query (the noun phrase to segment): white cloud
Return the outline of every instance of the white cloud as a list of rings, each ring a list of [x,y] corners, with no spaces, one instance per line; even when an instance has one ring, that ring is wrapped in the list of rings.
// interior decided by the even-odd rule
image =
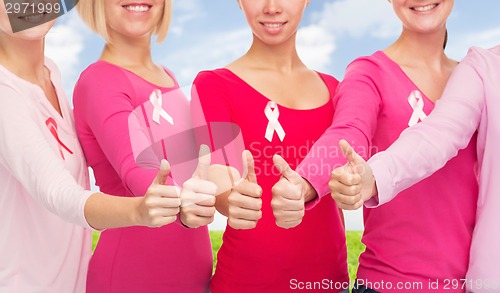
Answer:
[[[398,35],[401,30],[401,25],[399,21],[392,10],[392,6],[387,1],[381,0],[340,0],[325,3],[322,11],[315,15],[318,25],[333,32],[337,36],[342,36],[347,35],[348,37],[357,38],[368,36],[375,38],[391,38]]]
[[[175,73],[181,85],[186,85],[190,84],[198,72],[205,69],[212,69],[224,66],[233,61],[245,53],[250,46],[251,42],[251,31],[247,28],[243,28],[230,31],[220,32],[208,35],[209,36],[200,37],[187,48],[180,48],[167,56],[161,64],[167,64],[167,66],[175,70]]]
[[[337,43],[343,39],[356,38],[369,38],[384,39],[397,37],[401,30],[401,25],[397,18],[392,11],[392,6],[385,1],[379,0],[342,0],[325,2],[322,11],[315,13],[311,24],[299,30],[297,42],[299,54],[304,61],[309,67],[325,72],[330,72],[333,65],[332,58],[337,47]]]
[[[170,32],[176,35],[182,35],[183,31],[184,24],[188,22],[193,20],[198,19],[203,16],[203,8],[202,10],[203,2],[200,0],[182,0],[180,1],[174,1],[173,8],[173,12],[174,16],[172,20],[172,24],[170,30]]]
[[[310,68],[324,72],[328,71],[331,64],[332,53],[335,51],[335,43],[333,34],[324,28],[318,25],[310,25],[299,30],[297,37],[297,46],[298,54],[306,65]]]
[[[175,17],[179,19],[180,22],[185,22],[194,19],[198,16],[202,14],[202,10],[203,2],[200,0],[184,0],[180,1],[175,1],[174,4],[174,9]]]
[[[75,11],[73,11],[64,16],[64,20],[59,20],[46,37],[46,47],[45,54],[57,64],[61,72],[63,84],[66,93],[70,98],[72,93],[75,82],[79,74],[80,62],[80,55],[85,47],[84,41],[86,29],[85,26],[77,15],[75,15]]]
[[[453,35],[453,33],[450,33],[449,38],[449,43],[447,51],[448,55],[456,60],[460,60],[464,57],[468,50],[471,46],[475,46],[485,48],[490,48],[499,44],[498,40],[500,40],[500,27],[497,27],[477,32],[469,32],[465,34],[457,36]]]

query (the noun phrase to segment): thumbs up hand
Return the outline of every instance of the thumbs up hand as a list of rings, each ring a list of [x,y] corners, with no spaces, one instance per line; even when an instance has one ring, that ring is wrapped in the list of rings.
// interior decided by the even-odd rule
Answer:
[[[243,158],[244,172],[243,176],[235,185],[232,189],[228,197],[228,225],[235,229],[252,229],[256,227],[258,220],[260,220],[262,216],[262,202],[261,198],[262,194],[262,188],[257,183],[254,162],[252,154],[247,149],[242,154]]]
[[[208,171],[211,161],[210,149],[205,145],[201,145],[199,155],[198,165],[192,177],[184,183],[181,193],[181,201],[180,220],[186,227],[195,228],[210,224],[214,219],[216,198],[215,198],[217,187],[215,184],[207,180],[208,176]]]
[[[179,198],[180,191],[178,187],[166,185],[167,178],[170,173],[170,166],[167,160],[162,160],[159,171],[146,193],[141,199],[138,206],[138,223],[143,226],[152,227],[160,227],[174,222],[179,212],[181,202]]]
[[[343,154],[347,158],[348,162],[347,164],[334,170],[333,170],[329,184],[332,196],[338,207],[347,210],[355,210],[359,208],[376,193],[376,188],[372,170],[368,163],[358,154],[353,149],[347,141],[341,140],[339,144]]]
[[[291,228],[295,227],[301,223],[305,213],[305,194],[306,182],[299,174],[292,170],[286,161],[280,155],[274,155],[273,160],[275,166],[282,175],[281,179],[273,186],[272,191],[273,197],[271,203],[277,226],[284,228]]]

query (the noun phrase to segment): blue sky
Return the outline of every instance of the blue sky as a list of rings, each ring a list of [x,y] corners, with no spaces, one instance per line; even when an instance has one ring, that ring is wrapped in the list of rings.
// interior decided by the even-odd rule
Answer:
[[[345,68],[356,57],[370,54],[391,44],[397,38],[402,28],[387,0],[312,0],[306,12],[298,36],[299,54],[309,67],[335,76],[342,79]],[[251,33],[239,8],[236,0],[175,0],[173,21],[169,35],[164,43],[153,47],[154,61],[173,70],[182,86],[189,85],[198,71],[224,66],[245,53],[251,42]],[[88,30],[79,18],[75,10],[59,19],[57,24],[47,37],[47,55],[56,61],[62,72],[64,85],[67,95],[71,99],[72,89],[80,73],[99,57],[104,43],[100,38]],[[450,57],[460,60],[471,46],[491,47],[500,43],[500,0],[456,0],[453,12],[448,21],[449,40],[447,52]],[[362,228],[361,212],[355,212],[346,214],[346,228],[358,230]],[[224,219],[218,218],[215,229],[223,228]]]

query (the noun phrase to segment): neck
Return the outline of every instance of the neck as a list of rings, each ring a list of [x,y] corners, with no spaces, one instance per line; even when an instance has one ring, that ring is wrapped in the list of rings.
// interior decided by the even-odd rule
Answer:
[[[45,75],[44,58],[44,39],[36,40],[25,40],[17,38],[4,34],[0,34],[0,64],[16,75],[23,79],[35,84],[42,85],[44,82]]]
[[[268,69],[285,73],[289,73],[295,69],[305,66],[299,58],[296,48],[296,38],[295,35],[284,43],[276,45],[269,45],[264,43],[255,36],[251,47],[245,56],[251,60],[254,67],[264,69]]]
[[[442,67],[449,60],[445,53],[443,48],[446,29],[444,28],[433,33],[422,34],[403,30],[403,32],[397,41],[384,51],[401,65],[413,66]]]
[[[100,59],[117,65],[126,68],[143,67],[154,68],[154,64],[152,60],[150,37],[137,38],[137,39],[118,37],[111,37],[112,41],[106,44]]]

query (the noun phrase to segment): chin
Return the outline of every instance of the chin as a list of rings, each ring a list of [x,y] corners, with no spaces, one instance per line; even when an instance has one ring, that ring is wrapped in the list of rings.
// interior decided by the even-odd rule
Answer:
[[[47,34],[53,26],[55,22],[55,20],[47,22],[46,22],[40,25],[35,26],[28,29],[27,29],[13,33],[9,33],[10,36],[17,38],[27,40],[39,40],[44,39]]]
[[[12,33],[13,32],[8,33],[9,36],[16,39],[20,39],[28,41],[32,41],[43,40],[47,34],[49,30],[43,30],[27,29],[29,30],[18,31],[20,32]]]
[[[269,46],[275,46],[280,45],[286,42],[287,39],[280,36],[267,36],[257,35],[257,39],[263,44]]]
[[[26,40],[33,40],[33,41],[37,40],[41,40],[45,38],[50,29],[51,28],[42,28],[37,27],[30,29],[19,32],[14,34],[15,35]]]
[[[146,38],[151,38],[152,36],[151,32],[149,31],[145,32],[129,31],[128,32],[121,34],[127,39],[134,40],[138,40]]]
[[[142,38],[146,36],[151,35],[154,30],[155,27],[151,25],[137,24],[136,25],[132,25],[124,26],[120,28],[117,28],[116,32],[124,36],[132,38]]]
[[[268,39],[267,41],[263,42],[265,45],[270,46],[274,46],[291,45],[295,46],[297,45],[293,42],[291,37],[286,38],[282,37],[280,38]]]

